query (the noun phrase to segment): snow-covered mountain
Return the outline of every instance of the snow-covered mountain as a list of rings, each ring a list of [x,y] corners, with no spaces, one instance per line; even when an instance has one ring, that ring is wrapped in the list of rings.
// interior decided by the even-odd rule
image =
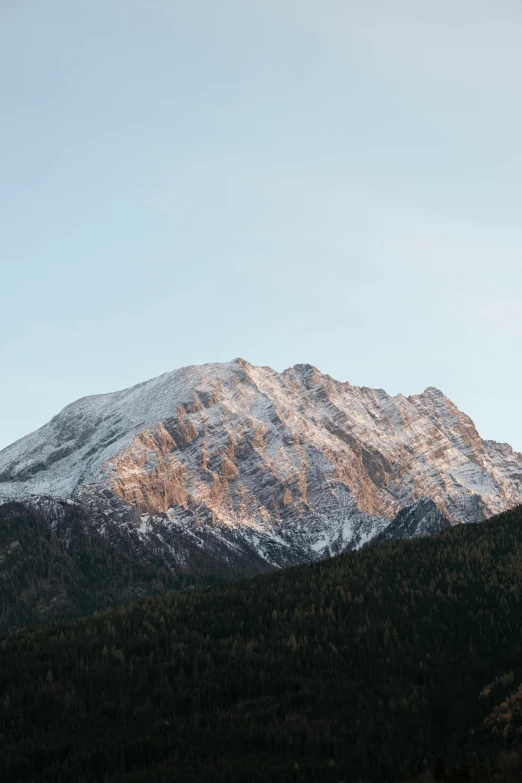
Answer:
[[[391,397],[383,391],[338,382],[309,365],[298,365],[281,373],[241,361],[180,369],[123,391],[81,399],[65,408],[44,427],[0,452],[0,499],[46,496],[74,499],[91,507],[104,521],[99,530],[106,533],[115,525],[126,530],[137,546],[162,551],[180,567],[189,567],[200,552],[228,562],[280,565],[310,560],[360,546],[377,537],[392,537],[393,525],[385,536],[384,532],[403,507],[421,504],[417,517],[396,524],[397,530],[414,528],[418,534],[440,528],[442,518],[452,523],[477,521],[522,502],[522,456],[506,445],[480,439],[473,422],[437,389],[428,387],[421,395]],[[435,503],[441,514],[435,513],[423,504],[426,497]]]

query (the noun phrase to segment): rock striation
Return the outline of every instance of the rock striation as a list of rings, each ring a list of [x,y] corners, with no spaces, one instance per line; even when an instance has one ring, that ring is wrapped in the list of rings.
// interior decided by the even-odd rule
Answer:
[[[184,368],[116,393],[87,397],[68,406],[45,426],[0,452],[0,498],[5,500],[47,496],[70,499],[93,508],[103,518],[102,535],[125,528],[136,547],[163,553],[177,568],[189,568],[202,557],[244,568],[282,566],[332,555],[361,546],[374,539],[423,534],[440,529],[443,519],[451,524],[478,521],[522,502],[522,456],[505,444],[482,440],[471,420],[435,387],[410,397],[338,382],[309,365],[297,365],[280,373],[238,359],[232,362]],[[401,515],[402,508],[415,506],[414,517]]]
[[[402,509],[388,526],[372,540],[372,543],[380,543],[397,539],[416,538],[441,532],[450,526],[450,522],[438,509],[434,502],[427,498],[423,498],[415,503]]]

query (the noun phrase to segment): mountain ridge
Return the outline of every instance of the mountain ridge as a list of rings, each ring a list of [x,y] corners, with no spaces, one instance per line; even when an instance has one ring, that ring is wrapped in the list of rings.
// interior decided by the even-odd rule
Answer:
[[[481,439],[471,419],[433,385],[417,395],[388,395],[384,390],[341,383],[308,364],[296,364],[281,373],[237,359],[232,362],[181,368],[117,392],[85,397],[65,407],[42,428],[0,451],[0,500],[48,496],[74,499],[102,514],[108,523],[126,527],[142,547],[160,546],[181,566],[190,547],[215,550],[217,559],[244,561],[263,559],[269,566],[282,566],[328,556],[359,547],[379,536],[403,509],[429,498],[449,524],[481,520],[522,502],[522,456],[507,445]]]

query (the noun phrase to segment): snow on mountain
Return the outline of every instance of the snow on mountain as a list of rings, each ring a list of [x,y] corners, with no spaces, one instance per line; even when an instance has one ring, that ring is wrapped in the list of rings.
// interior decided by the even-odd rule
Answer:
[[[414,504],[407,506],[400,511],[392,522],[372,540],[377,543],[406,538],[415,538],[440,532],[449,527],[450,523],[440,511],[432,500],[426,498],[422,498]]]
[[[48,495],[75,499],[95,506],[109,523],[127,526],[136,540],[168,550],[179,563],[183,552],[214,549],[221,559],[253,559],[273,566],[303,561],[361,546],[383,532],[401,509],[429,497],[451,523],[475,521],[522,502],[522,457],[505,444],[481,440],[471,420],[438,390],[430,387],[420,395],[391,397],[384,392],[338,382],[309,365],[298,365],[281,373],[241,361],[180,369],[120,392],[84,398],[65,408],[44,427],[0,452],[0,499]]]

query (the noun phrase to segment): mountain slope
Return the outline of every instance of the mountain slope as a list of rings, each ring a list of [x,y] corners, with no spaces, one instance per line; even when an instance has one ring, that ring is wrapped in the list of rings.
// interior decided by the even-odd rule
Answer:
[[[224,535],[202,537],[205,546],[197,547],[188,535],[168,536],[170,544],[166,545],[165,521],[160,518],[150,521],[150,536],[144,543],[132,523],[111,520],[78,502],[40,498],[29,502],[10,502],[0,505],[0,631],[79,616],[129,602],[140,597],[224,581],[266,572],[273,569],[264,558],[258,557],[238,538],[233,558],[227,548],[230,543]],[[423,500],[404,509],[373,542],[425,535],[449,525],[431,501]],[[298,560],[295,548],[293,554]]]
[[[35,505],[11,502],[0,506],[0,631],[87,614],[113,606],[129,602],[143,596],[161,593],[168,589],[184,589],[196,584],[208,584],[215,581],[215,565],[210,553],[199,552],[182,574],[172,569],[158,551],[149,547],[145,553],[128,544],[132,541],[126,531],[115,525],[110,529],[110,535],[100,535],[100,527],[105,521],[92,516],[80,505],[44,499]],[[220,572],[221,577],[231,576],[223,568],[221,563]]]
[[[432,535],[442,531],[450,526],[449,522],[430,499],[422,499],[413,505],[404,507],[384,530],[372,539],[372,543],[381,543],[398,539],[417,538],[426,535]]]
[[[281,373],[240,360],[231,363],[190,367],[167,374],[124,391],[82,399],[64,409],[44,427],[0,452],[0,499],[45,495],[76,499],[105,515],[106,521],[126,526],[144,546],[161,546],[183,568],[186,548],[211,549],[224,563],[262,561],[271,566],[281,566],[325,556],[363,545],[381,533],[402,508],[429,497],[451,523],[481,520],[522,501],[522,457],[506,445],[481,440],[471,420],[435,388],[408,398],[338,382],[308,365],[298,365]]]
[[[428,762],[444,781],[481,781],[476,768],[493,769],[500,751],[520,748],[518,688],[522,679],[522,637],[520,631],[520,600],[522,593],[522,509],[518,508],[482,525],[459,525],[436,536],[370,547],[325,561],[214,588],[160,596],[81,620],[19,631],[0,638],[0,779],[6,783],[29,780],[59,783],[65,780],[149,783],[171,780],[204,783],[354,781],[381,783],[412,781]],[[506,754],[513,776],[487,776],[487,781],[521,780],[521,760]],[[460,776],[444,776],[444,768],[461,767]]]

